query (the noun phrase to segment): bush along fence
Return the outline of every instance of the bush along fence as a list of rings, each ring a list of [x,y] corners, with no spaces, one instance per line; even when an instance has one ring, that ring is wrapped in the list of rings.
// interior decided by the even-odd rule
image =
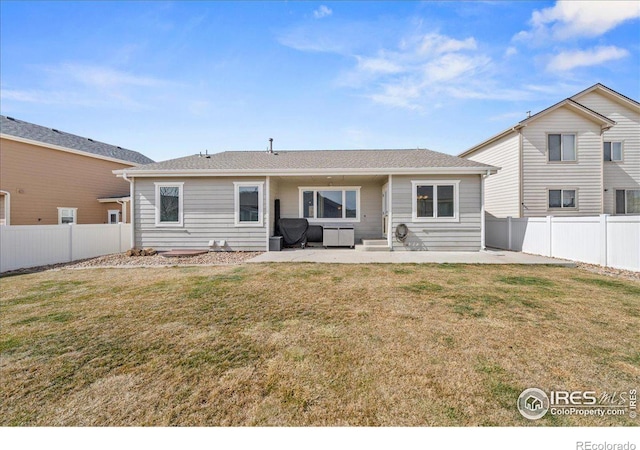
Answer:
[[[109,254],[124,252],[130,248],[131,238],[131,224],[121,224],[49,225],[0,226],[0,272],[19,269],[67,262]]]
[[[597,216],[573,217],[556,217],[552,216],[533,218],[502,218],[486,217],[486,246],[490,247],[518,251],[545,256],[554,257],[633,271],[640,271],[640,216],[612,216],[605,214]]]

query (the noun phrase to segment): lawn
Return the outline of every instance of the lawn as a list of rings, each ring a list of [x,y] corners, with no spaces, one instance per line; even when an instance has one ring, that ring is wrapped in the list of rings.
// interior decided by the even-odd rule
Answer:
[[[1,279],[0,322],[0,425],[309,426],[403,426],[638,425],[638,418],[547,416],[537,421],[524,420],[515,407],[522,389],[621,391],[640,386],[640,284],[570,268],[542,266],[247,264],[241,266],[71,270],[50,271]]]

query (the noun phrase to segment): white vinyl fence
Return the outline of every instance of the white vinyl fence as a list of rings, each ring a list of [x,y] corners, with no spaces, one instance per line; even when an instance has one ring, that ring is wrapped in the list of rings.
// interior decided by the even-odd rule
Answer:
[[[555,217],[551,216],[536,218],[486,218],[486,246],[491,247],[565,259],[640,272],[640,216],[610,216],[605,214],[599,216],[577,217]]]
[[[130,249],[131,235],[131,224],[121,224],[48,225],[0,226],[0,272],[51,264],[67,262],[109,254],[122,252]]]

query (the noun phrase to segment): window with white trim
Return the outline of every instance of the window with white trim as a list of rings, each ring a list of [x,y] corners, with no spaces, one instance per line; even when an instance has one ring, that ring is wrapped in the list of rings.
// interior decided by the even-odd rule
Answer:
[[[355,187],[299,187],[300,203],[299,217],[312,220],[325,221],[336,221],[359,222],[360,218],[360,186]]]
[[[156,220],[156,226],[183,226],[183,187],[184,183],[158,183],[155,183],[155,198]]]
[[[235,197],[234,205],[235,226],[263,226],[263,182],[234,182],[234,198]]]
[[[77,224],[77,209],[79,208],[58,207],[58,224]]]
[[[640,190],[636,189],[623,189],[615,191],[616,195],[615,203],[616,205],[616,214],[640,214]]]
[[[459,221],[459,180],[412,180],[412,215],[413,221],[419,222],[438,221],[444,221],[455,222]]]
[[[548,189],[548,209],[567,208],[571,208],[575,209],[577,206],[576,193],[576,189]]]
[[[603,144],[604,161],[622,161],[622,142],[616,141],[605,141]]]
[[[576,161],[576,134],[547,134],[547,141],[548,161],[553,162]]]

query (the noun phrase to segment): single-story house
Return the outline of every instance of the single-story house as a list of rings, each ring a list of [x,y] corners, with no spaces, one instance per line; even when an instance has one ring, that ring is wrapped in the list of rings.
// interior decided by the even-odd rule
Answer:
[[[240,251],[266,251],[275,232],[275,204],[281,218],[306,218],[310,224],[336,228],[352,226],[356,245],[373,239],[387,250],[422,250],[477,251],[484,247],[483,188],[485,177],[497,172],[496,167],[425,149],[400,150],[238,151],[196,155],[114,171],[116,175],[130,182],[133,216],[132,245],[136,247],[153,247],[160,250],[195,248]]]

